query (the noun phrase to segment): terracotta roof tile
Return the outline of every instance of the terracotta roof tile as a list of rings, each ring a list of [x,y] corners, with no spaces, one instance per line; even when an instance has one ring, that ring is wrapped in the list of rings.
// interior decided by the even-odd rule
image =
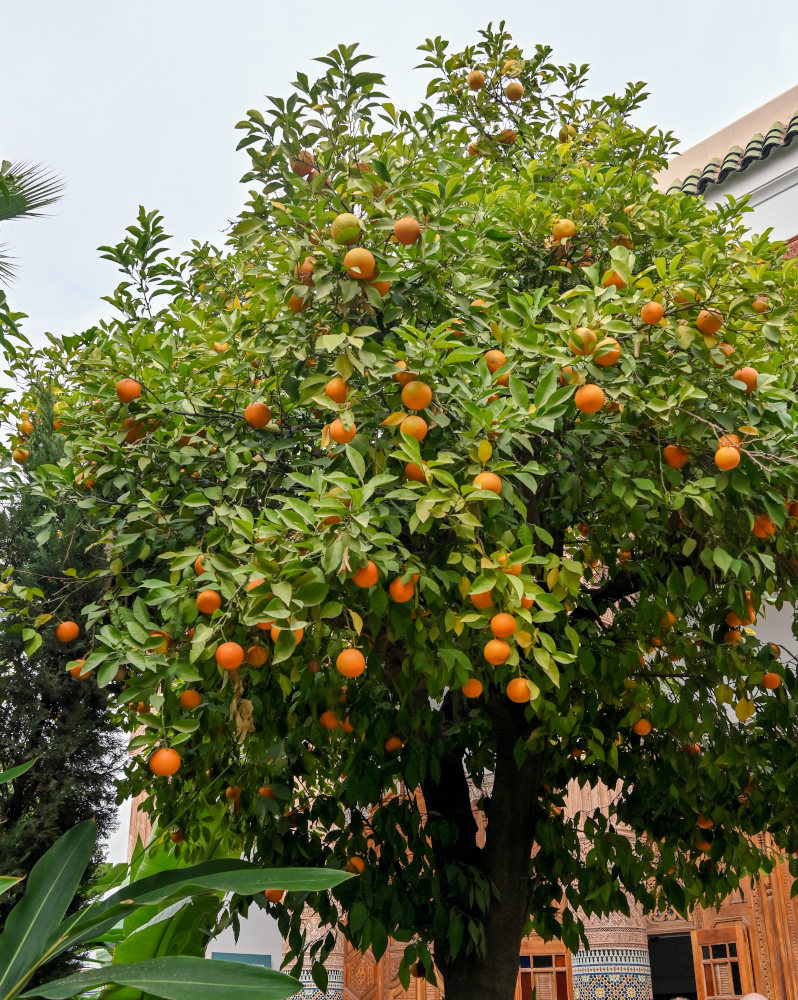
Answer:
[[[694,195],[702,194],[708,185],[714,183],[722,183],[730,174],[744,171],[753,163],[766,159],[775,149],[788,147],[798,136],[798,110],[787,123],[777,122],[772,125],[765,135],[757,133],[747,143],[745,147],[733,146],[722,159],[714,158],[703,167],[692,170],[684,180],[675,180],[669,187],[667,193],[683,192]]]

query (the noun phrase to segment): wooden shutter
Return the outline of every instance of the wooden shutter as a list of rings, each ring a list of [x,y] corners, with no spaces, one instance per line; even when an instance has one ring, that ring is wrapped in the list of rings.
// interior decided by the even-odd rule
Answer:
[[[738,921],[708,930],[693,930],[691,934],[698,1000],[734,1000],[754,990],[746,927]]]

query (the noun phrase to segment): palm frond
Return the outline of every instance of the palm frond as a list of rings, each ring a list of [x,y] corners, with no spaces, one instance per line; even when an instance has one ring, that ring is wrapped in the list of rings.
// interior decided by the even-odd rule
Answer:
[[[0,282],[8,283],[15,277],[16,267],[11,262],[12,258],[7,254],[5,245],[0,245]]]
[[[61,196],[65,186],[62,179],[41,165],[21,161],[13,164],[4,161],[0,170],[0,221],[7,221],[11,219],[36,217],[43,214],[42,209],[56,202]]]

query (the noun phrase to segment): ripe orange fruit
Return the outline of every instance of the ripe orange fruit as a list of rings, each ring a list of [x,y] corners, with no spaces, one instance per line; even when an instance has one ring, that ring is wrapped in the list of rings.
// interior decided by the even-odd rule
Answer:
[[[664,315],[664,307],[658,302],[652,300],[646,303],[641,309],[640,316],[642,322],[649,325],[657,325]]]
[[[423,468],[416,463],[410,462],[405,465],[405,475],[406,479],[417,482],[425,483],[426,480]]]
[[[19,433],[24,436],[27,436],[33,433],[34,429],[33,423],[27,417],[20,422],[18,426]]]
[[[522,596],[520,601],[521,607],[528,610],[532,608],[534,601],[533,597]]]
[[[81,658],[75,662],[75,665],[69,669],[70,674],[79,680],[83,680],[89,676],[91,672],[91,669],[85,669],[85,659]]]
[[[511,636],[515,633],[517,626],[516,620],[512,615],[503,612],[495,615],[491,618],[490,624],[490,628],[494,636],[501,639]]]
[[[404,744],[400,737],[393,735],[384,740],[384,749],[386,753],[394,753],[402,748]]]
[[[563,366],[558,379],[559,384],[564,386],[577,383],[579,377],[577,372],[570,366]]]
[[[421,228],[419,223],[415,218],[407,216],[397,220],[394,227],[394,234],[398,242],[403,245],[411,245],[417,241],[421,232]]]
[[[727,358],[734,352],[734,347],[728,343],[723,342],[715,345],[715,349]],[[711,358],[712,363],[715,368],[723,368],[725,364],[725,360],[718,362]]]
[[[202,695],[196,689],[187,689],[180,693],[179,699],[181,707],[188,710],[194,710],[202,703]]]
[[[529,702],[531,697],[531,693],[527,681],[523,678],[518,677],[509,681],[506,688],[507,697],[512,701],[516,703],[521,704]]]
[[[300,150],[298,154],[290,158],[290,169],[296,176],[305,177],[311,173],[315,165],[314,157],[312,152],[307,150]]]
[[[663,628],[668,628],[677,622],[677,617],[671,611],[667,611],[664,616],[661,617],[660,622],[660,626]]]
[[[225,670],[233,670],[238,668],[244,660],[244,650],[238,643],[232,642],[226,642],[219,645],[215,653],[216,662]]]
[[[652,729],[652,724],[646,718],[641,718],[634,723],[632,727],[633,730],[637,735],[644,736],[648,735]]]
[[[500,132],[497,138],[500,143],[504,145],[512,145],[516,142],[517,134],[515,130],[507,128]]]
[[[267,889],[263,891],[267,900],[272,903],[277,903],[281,902],[285,894],[285,890],[279,889]]]
[[[271,410],[267,405],[260,401],[256,401],[247,405],[244,411],[244,418],[247,424],[254,428],[261,428],[267,425],[271,417]]]
[[[355,247],[347,252],[344,258],[343,265],[350,277],[364,281],[370,280],[375,274],[376,263],[373,254],[365,248],[359,247]]]
[[[358,856],[353,856],[348,859],[346,866],[347,871],[352,873],[361,874],[365,871],[366,863],[362,857]]]
[[[484,356],[488,369],[492,374],[506,363],[507,359],[505,355],[501,350],[493,349],[486,352]]]
[[[310,304],[309,296],[301,297],[292,292],[287,303],[289,308],[293,313],[298,314],[306,310]],[[229,345],[222,345],[214,344],[215,349],[222,351],[226,351]]]
[[[481,610],[492,607],[492,590],[468,595],[474,607]]]
[[[710,829],[714,826],[714,822],[711,817],[709,817],[699,812],[696,822],[697,826],[702,829]]]
[[[161,747],[154,752],[150,757],[148,762],[151,772],[157,776],[172,776],[179,770],[181,763],[181,758],[178,752],[171,748]]]
[[[604,338],[597,344],[593,353],[593,361],[600,366],[604,367],[608,367],[614,364],[619,360],[621,353],[621,346],[615,338]]]
[[[270,629],[270,635],[273,642],[277,642],[281,631],[285,630],[273,624]],[[304,635],[304,631],[301,627],[293,630],[295,645],[297,645],[301,642]]]
[[[723,641],[725,644],[737,646],[742,641],[743,637],[741,632],[735,629],[730,629],[724,634]]]
[[[504,640],[495,638],[488,641],[485,646],[483,652],[484,658],[492,665],[497,666],[503,664],[509,656],[512,648]]]
[[[492,472],[481,472],[473,479],[473,484],[477,489],[489,491],[499,495],[502,489],[502,480],[498,475]]]
[[[23,465],[27,460],[29,456],[29,451],[23,448],[17,447],[12,451],[12,459],[16,464]]]
[[[141,385],[137,380],[130,378],[124,378],[116,383],[115,390],[118,397],[121,402],[127,404],[141,396]]]
[[[310,287],[313,283],[312,275],[315,264],[314,258],[308,256],[304,258],[304,261],[297,263],[294,270],[295,277],[299,283]]]
[[[343,650],[336,658],[336,670],[345,677],[352,678],[359,676],[365,669],[366,664],[365,659],[361,651],[352,647]]]
[[[360,588],[368,588],[373,586],[377,583],[379,575],[377,567],[373,561],[369,560],[365,566],[357,570],[351,578],[353,583]]]
[[[717,441],[716,450],[722,447],[731,447],[735,448],[739,451],[740,450],[741,442],[740,436],[734,433],[731,433],[726,435],[722,435]]]
[[[185,838],[181,831],[177,830],[170,833],[170,842],[177,844],[184,842]]]
[[[227,801],[238,802],[241,796],[241,787],[237,785],[229,786],[225,789],[225,797]]]
[[[504,92],[508,100],[512,102],[516,102],[522,99],[524,94],[524,89],[522,84],[518,80],[513,80],[505,87]]]
[[[557,240],[566,240],[571,238],[576,234],[577,228],[574,222],[569,218],[555,220],[552,226],[552,236]]]
[[[781,679],[779,675],[773,672],[765,672],[762,683],[764,688],[771,690],[777,689],[781,684]]]
[[[262,797],[268,798],[275,801],[275,795],[273,791],[270,786],[261,786],[259,789],[258,794]]]
[[[265,647],[258,645],[253,645],[247,648],[245,655],[246,662],[250,665],[257,667],[261,666],[266,662],[268,654]]]
[[[585,356],[591,353],[595,347],[597,342],[597,334],[590,328],[581,326],[576,328],[569,337],[568,344],[573,353],[581,356]]]
[[[409,435],[420,441],[424,439],[428,432],[428,424],[423,418],[414,414],[412,414],[405,417],[401,422],[399,426],[401,432]]]
[[[498,557],[498,562],[503,568],[503,572],[513,576],[520,576],[522,572],[523,567],[521,563],[508,564],[508,555],[505,553],[501,553]]]
[[[196,602],[198,610],[202,613],[207,614],[211,614],[221,607],[221,596],[215,591],[209,589],[201,592],[197,597]]]
[[[772,521],[770,517],[764,514],[759,514],[754,516],[754,521],[752,529],[752,534],[758,538],[766,538],[776,533],[777,529],[777,525]]]
[[[321,713],[319,717],[319,721],[322,726],[329,731],[332,731],[340,727],[340,723],[334,710],[328,709]]]
[[[734,374],[734,379],[744,383],[746,387],[745,390],[746,394],[753,392],[757,387],[758,371],[751,366],[746,366],[737,370]]]
[[[387,280],[379,280],[371,279],[368,283],[371,287],[375,289],[381,297],[385,297],[391,286],[391,282]]]
[[[476,678],[470,678],[462,685],[461,690],[466,697],[471,699],[479,697],[483,691],[483,685],[481,681]]]
[[[399,370],[392,375],[393,379],[403,386],[417,378],[417,375],[407,370],[407,363],[403,360],[395,361],[395,367]]]
[[[472,70],[467,77],[467,85],[471,91],[478,91],[484,86],[485,80],[484,72],[477,70]]]
[[[340,404],[344,403],[346,399],[348,391],[348,385],[346,381],[336,375],[325,385],[325,393],[329,399]]]
[[[63,643],[67,643],[76,639],[80,631],[79,626],[73,621],[69,620],[65,620],[58,625],[56,629],[56,636],[57,640]]]
[[[332,224],[331,229],[332,240],[340,245],[350,245],[355,243],[361,238],[361,228],[359,220],[353,213],[343,213],[338,215]]]
[[[744,623],[735,612],[729,611],[724,618],[725,622],[731,629],[736,629]]]
[[[626,287],[626,283],[622,277],[614,270],[610,270],[604,277],[602,281],[603,288],[613,286],[617,289],[622,289]]]
[[[757,296],[752,303],[752,308],[758,313],[763,313],[768,311],[770,307],[769,300],[763,296]]]
[[[350,443],[354,438],[356,434],[356,427],[354,422],[348,431],[344,426],[340,418],[336,418],[329,426],[330,437],[339,444]]]
[[[718,448],[715,454],[715,463],[722,471],[729,471],[739,465],[740,461],[740,450],[736,447],[729,447],[726,446]]]
[[[723,325],[723,318],[721,314],[718,310],[701,310],[696,320],[696,325],[700,332],[706,335],[713,335],[719,331]]]
[[[574,401],[577,409],[584,413],[590,414],[598,412],[604,405],[606,400],[605,393],[598,385],[587,383],[578,388],[574,395]]]
[[[401,394],[402,401],[407,408],[414,410],[421,410],[427,407],[431,401],[432,397],[432,391],[428,385],[421,381],[413,380],[404,385]]]
[[[689,459],[689,451],[684,447],[674,444],[669,444],[663,450],[663,457],[665,462],[669,467],[678,469],[683,467]]]
[[[389,586],[389,594],[392,600],[397,603],[405,603],[411,600],[414,594],[415,586],[413,580],[403,583],[399,576],[393,580]]]

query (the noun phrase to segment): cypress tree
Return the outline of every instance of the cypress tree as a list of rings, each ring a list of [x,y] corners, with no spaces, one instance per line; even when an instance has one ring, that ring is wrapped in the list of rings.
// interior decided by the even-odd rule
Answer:
[[[98,854],[88,871],[75,906],[83,897],[101,859],[100,848],[115,824],[115,773],[125,746],[108,709],[108,688],[99,688],[93,675],[81,681],[69,673],[65,664],[88,653],[84,634],[68,644],[59,643],[54,632],[59,620],[81,620],[80,610],[94,601],[103,588],[102,546],[82,527],[77,506],[55,506],[23,484],[12,492],[7,489],[0,515],[0,564],[4,594],[4,616],[0,625],[0,770],[37,758],[37,764],[21,777],[0,788],[0,871],[10,875],[26,875],[50,846],[72,826],[91,817],[99,824]],[[33,431],[24,442],[31,454],[24,467],[30,471],[43,463],[57,464],[63,450],[59,435],[53,431],[52,395],[43,389]],[[25,652],[23,629],[35,625],[28,614],[23,621],[13,594],[21,588],[33,588],[37,613],[54,616],[40,629],[43,639],[39,648]],[[0,897],[0,927],[24,890],[24,884]],[[75,956],[66,956],[57,966],[48,966],[47,977],[74,969]],[[72,568],[81,579],[96,568],[97,576],[77,588],[68,571]]]

